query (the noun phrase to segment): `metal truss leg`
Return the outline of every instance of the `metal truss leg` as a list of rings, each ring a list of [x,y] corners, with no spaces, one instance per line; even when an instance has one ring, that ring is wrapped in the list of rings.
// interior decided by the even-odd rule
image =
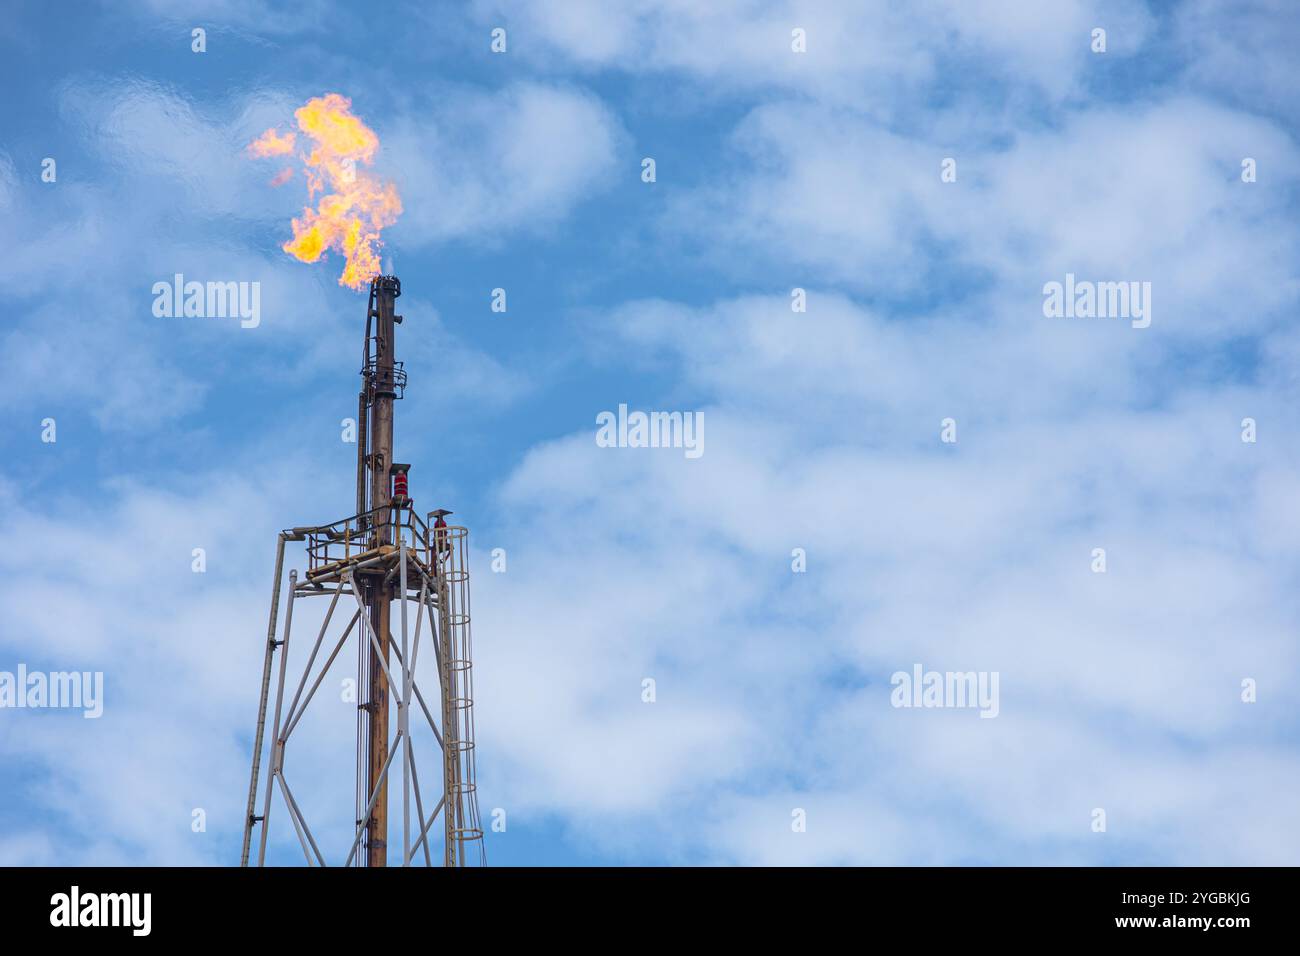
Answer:
[[[268,702],[273,657],[276,649],[276,629],[283,569],[283,561],[286,538],[285,533],[278,534],[272,595],[264,660],[264,664],[252,759],[252,763],[240,865],[246,867],[249,861],[253,826],[257,820],[255,816],[256,795]]]
[[[290,572],[290,592],[286,615],[284,638],[281,644],[281,653],[271,751],[271,767],[266,786],[259,846],[258,866],[264,866],[270,815],[272,787],[275,776],[279,773],[283,752],[280,740],[280,728],[293,609],[296,591],[297,575],[296,570]]]

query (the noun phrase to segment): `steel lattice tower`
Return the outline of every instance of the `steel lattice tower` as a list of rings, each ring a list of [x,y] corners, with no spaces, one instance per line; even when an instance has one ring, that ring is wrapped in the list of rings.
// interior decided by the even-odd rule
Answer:
[[[294,828],[309,866],[327,862],[285,776],[285,750],[305,711],[351,637],[357,654],[356,812],[354,836],[344,866],[385,866],[389,864],[389,778],[401,756],[401,852],[393,865],[411,865],[418,853],[432,866],[431,831],[440,812],[443,820],[442,866],[485,862],[476,795],[467,528],[445,524],[446,510],[436,509],[420,519],[407,492],[407,465],[393,462],[394,403],[403,397],[407,375],[395,356],[395,332],[402,319],[393,309],[402,289],[396,276],[378,276],[370,284],[357,422],[356,514],[329,524],[288,529],[279,534],[240,865],[249,866],[254,828],[261,824],[256,863],[264,866],[273,805],[281,803]],[[328,610],[286,711],[285,704],[294,605],[307,598],[328,599]],[[425,794],[421,791],[410,724],[413,707],[427,721],[440,750],[440,797],[426,816]],[[436,718],[414,676],[422,643],[432,644],[439,681]],[[305,542],[306,570],[301,581],[296,568],[290,572],[282,635],[277,638],[286,542]],[[269,769],[258,814],[258,786],[276,653],[279,657],[269,752]],[[326,661],[315,667],[327,637],[344,625]]]

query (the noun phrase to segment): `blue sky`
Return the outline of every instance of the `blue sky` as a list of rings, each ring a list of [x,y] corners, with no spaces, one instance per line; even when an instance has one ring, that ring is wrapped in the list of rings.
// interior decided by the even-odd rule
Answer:
[[[293,15],[250,2],[127,2],[18,5],[0,26],[0,335],[0,513],[9,532],[0,579],[0,668],[103,670],[105,716],[0,709],[0,863],[230,863],[237,859],[275,531],[348,515],[354,446],[341,442],[339,421],[353,413],[364,296],[336,286],[339,258],[305,266],[279,250],[304,197],[243,148],[314,95],[341,92],[382,141],[374,172],[399,184],[405,212],[383,239],[404,290],[398,348],[411,376],[395,439],[421,508],[450,507],[472,531],[481,806],[506,810],[507,832],[488,834],[492,863],[1033,863],[1295,864],[1300,853],[1295,707],[1300,461],[1297,457],[1297,69],[1300,17],[1287,3],[804,3],[570,2],[365,5],[311,1]],[[999,673],[1000,715],[892,708],[890,676],[919,662],[929,669]],[[619,406],[704,413],[706,452],[596,447],[596,415]],[[261,282],[261,324],[153,316],[153,282],[186,278]],[[341,705],[314,726],[294,791],[322,821],[350,791],[350,719]],[[1065,278],[1151,282],[1151,320],[1045,318],[1042,288]],[[272,848],[277,861],[301,860],[290,830]],[[489,571],[490,549],[507,549],[507,573]],[[507,53],[489,51],[493,28],[507,30]],[[492,289],[507,290],[507,313],[489,310]],[[207,29],[207,52],[191,52],[192,28]],[[206,549],[207,572],[191,573],[193,548]]]

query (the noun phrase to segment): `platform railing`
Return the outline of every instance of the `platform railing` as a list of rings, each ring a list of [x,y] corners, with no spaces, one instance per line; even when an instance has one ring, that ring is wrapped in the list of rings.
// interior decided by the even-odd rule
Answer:
[[[329,524],[297,530],[304,535],[308,562],[307,574],[309,578],[329,566],[347,562],[375,549],[381,542],[397,547],[403,543],[413,558],[428,567],[432,567],[433,555],[430,549],[430,536],[427,524],[408,503],[375,509],[348,517]]]

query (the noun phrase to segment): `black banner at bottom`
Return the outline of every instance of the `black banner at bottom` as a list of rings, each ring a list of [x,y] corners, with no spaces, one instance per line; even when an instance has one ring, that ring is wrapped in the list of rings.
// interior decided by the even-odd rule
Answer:
[[[1296,871],[1276,868],[1019,868],[673,869],[291,870],[80,868],[0,869],[0,909],[6,940],[77,935],[78,942],[145,939],[196,943],[358,942],[387,947],[412,934],[435,932],[437,941],[527,937],[542,946],[564,938],[613,944],[691,927],[691,938],[771,944],[774,934],[795,933],[805,939],[850,931],[861,942],[900,932],[922,945],[947,939],[1133,938],[1149,943],[1203,940],[1222,945],[1280,935],[1293,919],[1290,897]]]

